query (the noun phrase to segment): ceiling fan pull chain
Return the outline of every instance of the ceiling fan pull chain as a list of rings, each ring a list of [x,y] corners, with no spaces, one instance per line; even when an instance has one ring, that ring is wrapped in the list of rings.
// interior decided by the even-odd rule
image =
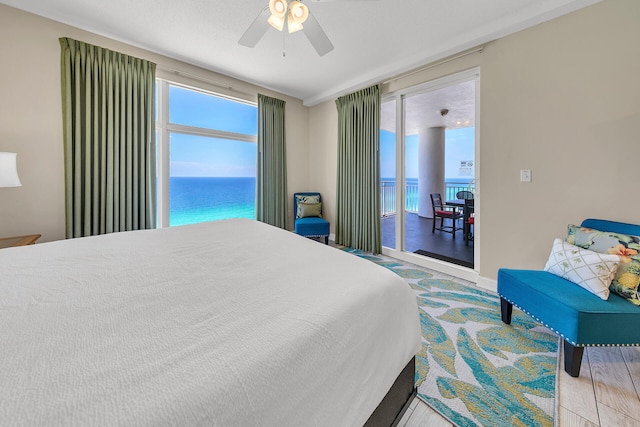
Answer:
[[[283,30],[282,35],[282,46],[283,52],[282,54],[283,58],[286,57],[285,39],[285,34]]]

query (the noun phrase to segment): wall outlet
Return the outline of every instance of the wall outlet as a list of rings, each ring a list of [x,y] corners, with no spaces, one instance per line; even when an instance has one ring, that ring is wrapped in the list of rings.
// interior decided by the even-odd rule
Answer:
[[[531,182],[531,170],[520,170],[520,181],[523,182]]]

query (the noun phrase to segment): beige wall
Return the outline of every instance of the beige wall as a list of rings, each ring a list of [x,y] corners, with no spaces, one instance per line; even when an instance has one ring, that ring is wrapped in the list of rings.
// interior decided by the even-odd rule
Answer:
[[[640,37],[640,2],[633,0],[606,0],[601,3],[490,43],[481,54],[474,54],[383,85],[383,91],[390,92],[478,66],[481,74],[479,133],[480,221],[480,276],[494,280],[498,267],[541,268],[546,260],[553,238],[564,234],[567,223],[575,223],[588,216],[640,223],[640,201],[633,190],[640,157],[640,51],[636,45]],[[46,241],[64,237],[64,195],[59,76],[59,36],[69,36],[151,60],[172,69],[230,85],[245,93],[254,94],[260,88],[4,6],[0,6],[0,94],[0,151],[17,151],[23,188],[0,189],[0,236],[40,232]],[[287,100],[287,147],[289,192],[312,190],[323,192],[326,211],[334,229],[337,145],[337,113],[333,100],[307,109],[300,101],[263,91]],[[533,170],[533,183],[519,183],[519,169]]]
[[[0,147],[0,151],[18,152],[18,170],[23,186],[16,188],[0,188],[0,236],[40,233],[43,241],[62,239],[65,235],[64,206],[64,177],[60,84],[60,54],[59,37],[70,37],[153,61],[159,66],[158,75],[187,84],[192,83],[220,92],[256,101],[258,92],[286,100],[286,130],[289,192],[308,186],[309,178],[308,162],[309,154],[308,133],[309,109],[303,106],[301,101],[162,56],[0,4]],[[234,90],[222,90],[216,83],[225,86],[232,86]]]
[[[337,113],[335,101],[330,101],[311,108],[309,125],[310,153],[309,169],[310,173],[310,187],[315,191],[319,191],[323,196],[323,213],[331,222],[331,233],[335,233],[336,197],[337,151]]]
[[[489,44],[481,54],[474,54],[383,85],[383,92],[390,92],[478,66],[480,70],[480,131],[478,168],[480,181],[479,231],[480,277],[495,280],[498,268],[540,268],[544,266],[554,237],[563,237],[568,223],[577,223],[588,217],[603,218],[626,222],[640,223],[640,197],[632,188],[640,162],[640,2],[634,0],[607,0],[601,3],[506,37]],[[317,158],[328,160],[326,168],[333,171],[312,182],[321,192],[335,195],[335,176],[337,115],[333,101],[311,108],[310,141]],[[519,183],[519,169],[532,169],[532,183]]]

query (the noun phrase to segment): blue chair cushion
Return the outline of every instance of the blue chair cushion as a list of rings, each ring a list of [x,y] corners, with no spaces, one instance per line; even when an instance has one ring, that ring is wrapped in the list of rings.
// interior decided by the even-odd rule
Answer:
[[[640,307],[634,305],[617,295],[611,294],[608,300],[602,300],[579,286],[545,271],[503,269],[498,270],[498,294],[558,333],[565,339],[574,345],[640,345],[640,330],[636,326],[640,313]]]
[[[322,218],[316,217],[307,217],[303,218],[299,218],[295,219],[294,224],[294,229],[295,233],[300,235],[307,236],[328,236],[330,233],[330,223],[326,220]]]

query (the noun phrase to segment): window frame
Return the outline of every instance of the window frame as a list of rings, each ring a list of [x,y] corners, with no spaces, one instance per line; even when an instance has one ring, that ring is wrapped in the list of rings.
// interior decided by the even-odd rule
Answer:
[[[156,136],[157,146],[157,196],[158,228],[170,227],[170,133],[176,133],[256,143],[257,148],[257,135],[252,135],[171,123],[169,119],[170,115],[169,106],[169,90],[170,86],[178,87],[237,102],[257,107],[257,100],[253,102],[218,93],[199,87],[192,86],[161,78],[156,78],[157,90]]]

